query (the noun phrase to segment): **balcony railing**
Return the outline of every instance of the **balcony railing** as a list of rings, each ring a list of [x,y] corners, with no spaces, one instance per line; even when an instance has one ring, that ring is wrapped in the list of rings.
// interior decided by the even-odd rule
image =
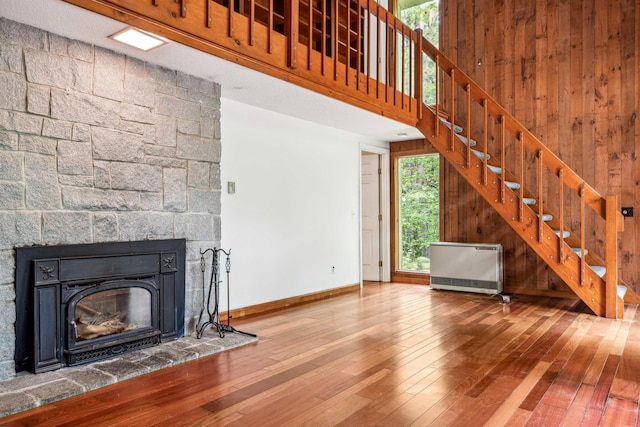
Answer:
[[[224,58],[393,119],[415,126],[419,115],[422,96],[422,85],[416,76],[422,76],[422,64],[418,62],[421,35],[404,24],[392,14],[371,0],[64,0],[69,2],[166,37],[170,39]]]

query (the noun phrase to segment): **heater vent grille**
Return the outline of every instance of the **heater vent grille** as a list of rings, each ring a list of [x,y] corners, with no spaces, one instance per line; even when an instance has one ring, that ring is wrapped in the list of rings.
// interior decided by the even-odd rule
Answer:
[[[501,244],[471,244],[444,242],[432,243],[430,248],[431,262],[431,288],[436,289],[483,293],[488,294],[500,294],[503,289],[503,269],[502,265],[503,251]]]

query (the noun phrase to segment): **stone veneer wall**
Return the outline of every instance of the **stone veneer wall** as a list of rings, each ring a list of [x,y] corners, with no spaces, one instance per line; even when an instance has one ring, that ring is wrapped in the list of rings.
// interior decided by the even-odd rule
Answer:
[[[15,317],[14,248],[23,246],[187,238],[186,331],[193,331],[193,318],[200,312],[200,286],[199,249],[220,245],[220,88],[218,84],[154,65],[94,46],[0,18],[0,379],[14,375]]]

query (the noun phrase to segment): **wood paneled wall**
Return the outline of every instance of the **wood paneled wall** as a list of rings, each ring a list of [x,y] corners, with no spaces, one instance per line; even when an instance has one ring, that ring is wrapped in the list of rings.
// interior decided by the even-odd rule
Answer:
[[[640,111],[640,0],[440,0],[441,16],[441,50],[535,134],[565,162],[603,195],[618,194],[622,206],[636,207],[636,217],[625,219],[625,231],[620,234],[620,276],[639,293],[640,286],[640,224],[640,167],[636,159],[636,151],[640,143],[640,121],[636,118]],[[451,167],[444,167],[444,240],[471,242],[502,242],[505,247],[505,283],[507,291],[549,295],[571,291],[537,257]],[[574,225],[579,221],[574,208],[569,220]]]

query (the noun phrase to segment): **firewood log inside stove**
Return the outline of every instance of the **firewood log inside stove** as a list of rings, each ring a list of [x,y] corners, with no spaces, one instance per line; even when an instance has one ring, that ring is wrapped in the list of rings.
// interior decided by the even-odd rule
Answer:
[[[78,341],[94,339],[99,337],[124,332],[129,326],[121,320],[121,312],[112,313],[103,313],[83,304],[78,303],[76,313],[81,312],[82,314],[76,318],[77,336]]]

